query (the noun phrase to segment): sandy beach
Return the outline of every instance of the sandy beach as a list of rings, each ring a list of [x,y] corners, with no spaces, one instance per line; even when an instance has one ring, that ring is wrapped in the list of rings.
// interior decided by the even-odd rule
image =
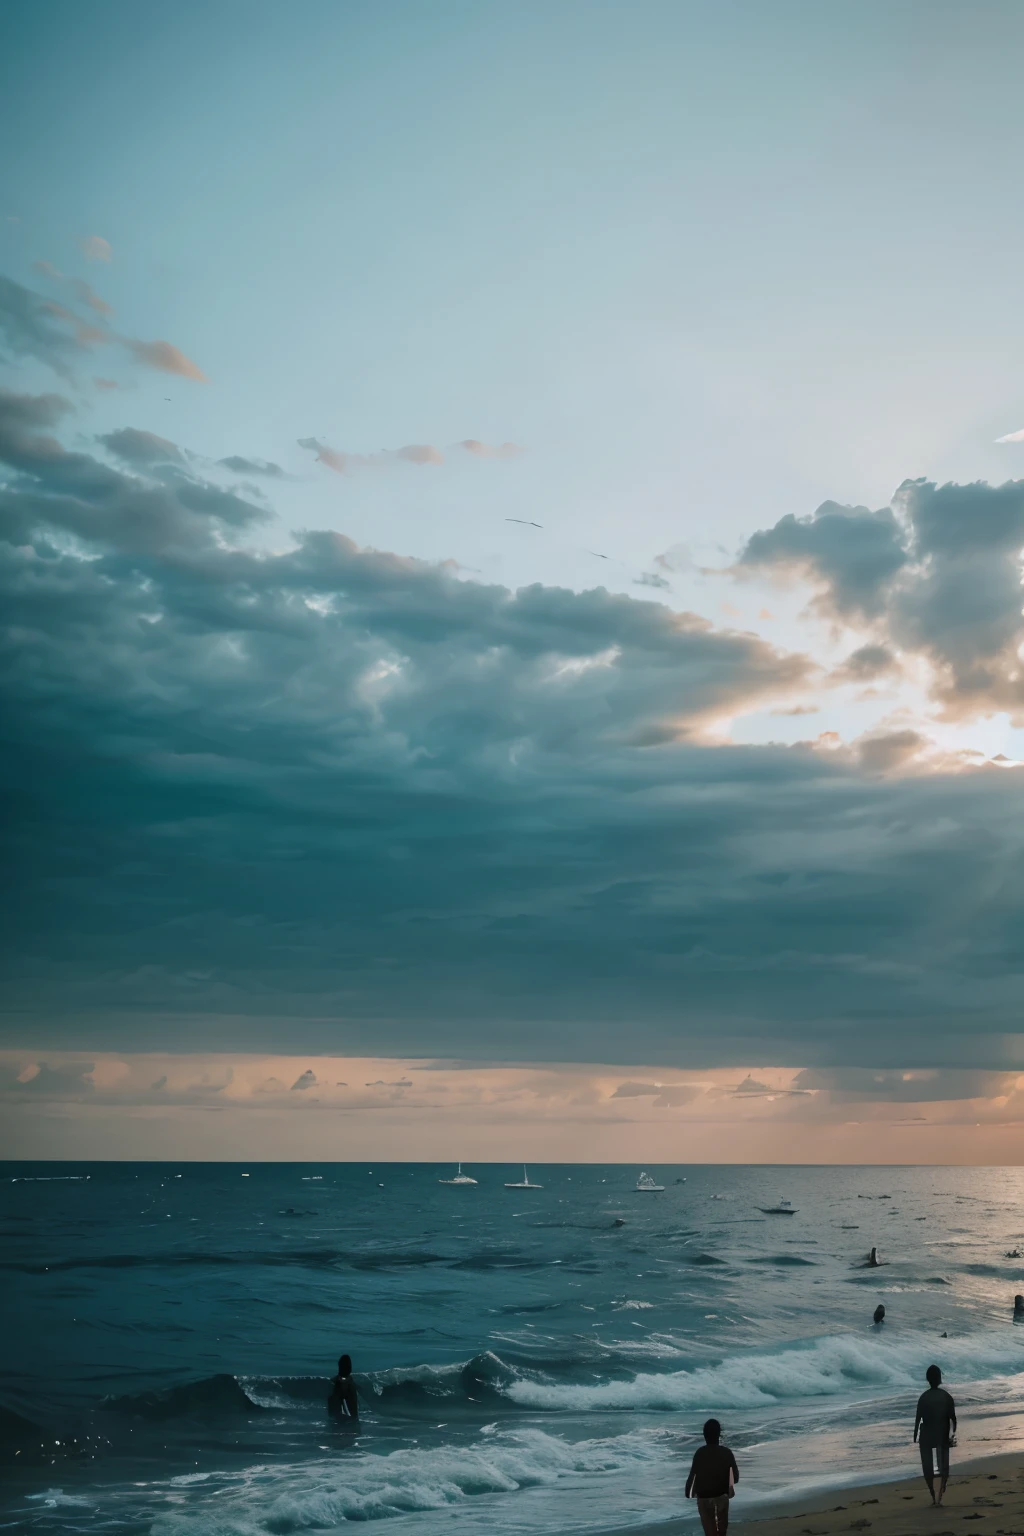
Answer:
[[[733,1502],[730,1529],[741,1527],[752,1536],[848,1536],[852,1533],[868,1533],[872,1536],[956,1536],[966,1522],[977,1523],[981,1536],[1024,1536],[1024,1454],[1016,1452],[964,1462],[953,1470],[941,1509],[933,1507],[922,1476],[844,1489],[825,1490],[766,1512],[763,1507],[744,1516],[741,1490]],[[694,1503],[687,1503],[680,1519],[630,1529],[628,1536],[671,1536],[700,1529]],[[626,1529],[605,1536],[627,1536]]]

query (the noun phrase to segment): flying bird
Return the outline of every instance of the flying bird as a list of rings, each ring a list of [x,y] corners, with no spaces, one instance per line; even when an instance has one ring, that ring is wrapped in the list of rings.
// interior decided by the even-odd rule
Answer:
[[[532,521],[510,517],[506,517],[504,520],[526,526],[531,526],[542,530],[544,526]]]
[[[610,557],[606,555],[599,552],[593,551],[588,549],[586,552],[597,558],[600,558],[607,561]]]

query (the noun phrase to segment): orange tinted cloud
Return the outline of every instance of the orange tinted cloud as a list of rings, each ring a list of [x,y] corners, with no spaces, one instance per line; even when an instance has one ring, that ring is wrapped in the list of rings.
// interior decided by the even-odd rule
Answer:
[[[475,439],[466,439],[455,445],[476,457],[506,459],[520,456],[523,452],[522,448],[511,442],[505,442],[498,445],[491,445]]]
[[[156,370],[201,382],[207,382],[207,378],[198,366],[175,346],[163,340],[149,342],[131,338],[124,338],[123,343],[137,362]]]
[[[93,235],[83,238],[80,243],[81,248],[87,260],[109,263],[112,258],[112,247],[106,239],[97,235]]]

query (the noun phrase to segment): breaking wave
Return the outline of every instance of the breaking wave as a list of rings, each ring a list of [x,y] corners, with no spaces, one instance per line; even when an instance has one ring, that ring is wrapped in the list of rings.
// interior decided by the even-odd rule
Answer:
[[[827,1337],[773,1351],[738,1354],[714,1365],[659,1373],[640,1372],[627,1379],[592,1382],[558,1382],[521,1372],[505,1389],[514,1402],[525,1408],[582,1412],[601,1409],[663,1411],[760,1408],[786,1400],[919,1388],[924,1371],[941,1347],[942,1365],[962,1381],[1013,1375],[1024,1370],[1024,1339],[1017,1344],[1004,1331],[951,1341],[918,1334],[882,1342],[853,1334]]]
[[[294,1531],[330,1529],[344,1522],[382,1519],[455,1507],[470,1498],[492,1494],[510,1494],[582,1476],[618,1473],[655,1459],[662,1450],[654,1437],[638,1433],[571,1444],[535,1428],[490,1435],[474,1446],[401,1449],[384,1456],[368,1455],[277,1469],[265,1482],[252,1478],[222,1487],[215,1517],[186,1509],[158,1516],[152,1527],[153,1536],[193,1536],[215,1530],[238,1536],[290,1536]]]

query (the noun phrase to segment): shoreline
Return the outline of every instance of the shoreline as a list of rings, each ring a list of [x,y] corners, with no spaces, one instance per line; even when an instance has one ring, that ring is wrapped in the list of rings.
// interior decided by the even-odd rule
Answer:
[[[943,1506],[934,1509],[921,1472],[894,1479],[818,1488],[804,1496],[768,1498],[744,1513],[741,1491],[731,1505],[730,1528],[750,1529],[752,1536],[850,1536],[851,1531],[873,1536],[915,1536],[918,1531],[934,1536],[957,1536],[966,1521],[978,1527],[978,1536],[1024,1536],[1024,1449],[968,1459],[952,1466]],[[668,1520],[606,1529],[590,1536],[691,1536],[700,1529],[695,1501],[684,1501],[680,1489],[680,1501],[686,1512]]]

